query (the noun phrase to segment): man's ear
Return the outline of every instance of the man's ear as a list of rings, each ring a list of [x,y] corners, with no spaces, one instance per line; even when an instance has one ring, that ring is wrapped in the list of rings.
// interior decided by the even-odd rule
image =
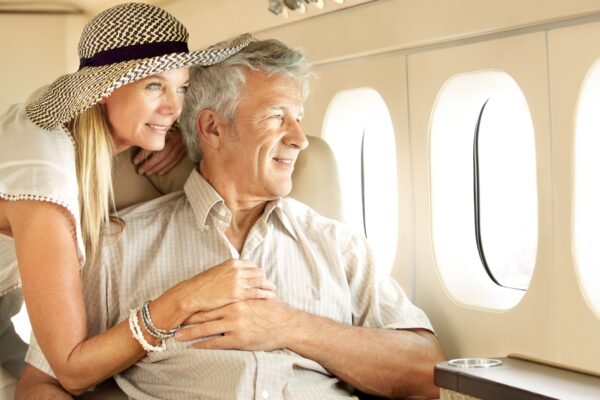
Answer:
[[[224,127],[222,118],[213,110],[209,109],[203,109],[197,114],[196,123],[196,131],[202,146],[209,146],[218,148],[223,137],[223,131]]]

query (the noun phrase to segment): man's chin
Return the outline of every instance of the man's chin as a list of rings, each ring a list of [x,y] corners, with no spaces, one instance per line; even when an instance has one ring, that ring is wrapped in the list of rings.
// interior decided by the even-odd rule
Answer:
[[[291,192],[292,190],[292,186],[291,182],[288,184],[284,185],[280,185],[274,192],[274,194],[277,198],[284,197],[288,196]]]

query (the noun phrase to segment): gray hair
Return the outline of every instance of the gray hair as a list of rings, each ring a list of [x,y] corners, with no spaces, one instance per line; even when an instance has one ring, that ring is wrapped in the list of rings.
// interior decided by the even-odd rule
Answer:
[[[272,40],[254,41],[245,48],[227,59],[215,65],[203,67],[197,66],[190,68],[190,83],[186,95],[182,112],[179,119],[179,125],[183,134],[190,156],[194,162],[198,162],[201,156],[196,128],[196,121],[198,113],[204,109],[211,109],[229,120],[233,120],[240,96],[242,86],[245,82],[244,70],[265,71],[271,74],[282,74],[297,80],[302,90],[303,100],[308,96],[309,88],[309,79],[312,74],[311,66],[303,52],[299,50],[289,48],[278,40]]]

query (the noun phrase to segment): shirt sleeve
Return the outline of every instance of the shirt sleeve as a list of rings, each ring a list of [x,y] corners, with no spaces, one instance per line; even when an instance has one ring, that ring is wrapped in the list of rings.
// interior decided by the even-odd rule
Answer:
[[[7,112],[0,116],[0,184],[0,198],[11,201],[24,200],[33,200],[51,202],[66,208],[72,216],[77,238],[77,251],[81,267],[85,262],[85,252],[80,224],[79,205],[79,192],[77,178],[75,155],[75,144],[70,134],[62,128],[51,131],[41,129],[28,120],[25,114],[25,104],[11,106]]]
[[[349,237],[346,249],[342,249],[342,253],[348,258],[346,262],[348,278],[351,294],[353,321],[354,325],[373,328],[400,329],[410,329],[421,328],[434,332],[431,324],[425,313],[411,302],[401,287],[389,275],[377,274],[373,253],[366,240],[358,234],[352,233]]]

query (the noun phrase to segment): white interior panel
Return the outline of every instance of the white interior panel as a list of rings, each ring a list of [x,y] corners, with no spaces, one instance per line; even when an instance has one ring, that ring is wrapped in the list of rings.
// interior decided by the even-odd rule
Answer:
[[[556,310],[558,322],[556,327],[558,360],[567,364],[580,366],[600,372],[600,345],[598,341],[600,334],[600,319],[598,313],[593,312],[594,307],[584,293],[578,277],[573,239],[574,209],[574,144],[576,137],[576,125],[582,87],[590,70],[600,58],[600,42],[594,39],[600,36],[600,23],[592,23],[551,31],[549,35],[550,86],[552,95],[551,108],[552,112],[555,191],[553,191],[556,227],[556,239],[555,252],[557,269],[556,284]],[[596,114],[600,106],[596,103]],[[596,295],[600,288],[596,286]]]
[[[554,358],[555,328],[556,320],[553,314],[555,272],[552,255],[552,221],[549,148],[550,144],[546,58],[546,42],[544,33],[530,34],[447,48],[409,55],[408,60],[411,139],[415,176],[415,209],[417,273],[417,301],[430,315],[449,356],[489,356],[504,355],[510,352],[519,352]],[[442,283],[434,255],[431,229],[430,174],[429,166],[431,117],[437,94],[448,79],[454,75],[487,70],[501,70],[511,76],[520,87],[529,106],[534,129],[537,155],[539,228],[538,252],[534,275],[528,290],[520,303],[508,311],[490,311],[483,303],[479,306],[456,301]]]

